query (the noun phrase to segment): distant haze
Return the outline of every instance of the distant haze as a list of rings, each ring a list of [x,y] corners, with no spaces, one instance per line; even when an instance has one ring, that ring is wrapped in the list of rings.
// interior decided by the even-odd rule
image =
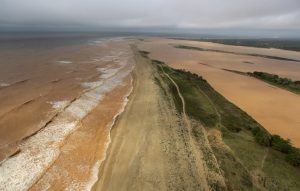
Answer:
[[[204,33],[257,35],[260,34],[265,35],[269,33],[273,38],[277,35],[288,36],[292,37],[296,36],[300,37],[300,0],[151,0],[147,1],[141,0],[0,0],[0,31],[33,31],[37,30],[54,31],[90,30],[113,29],[122,30],[126,29],[134,31],[136,29],[140,30],[167,31],[190,31],[194,32],[201,31]]]

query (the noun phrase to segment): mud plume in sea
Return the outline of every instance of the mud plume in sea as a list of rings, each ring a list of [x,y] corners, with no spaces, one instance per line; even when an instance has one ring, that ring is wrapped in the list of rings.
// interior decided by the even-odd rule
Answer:
[[[0,190],[6,189],[11,190],[26,190],[30,188],[34,190],[48,189],[65,190],[89,190],[96,178],[98,167],[105,156],[106,148],[110,140],[110,129],[117,115],[121,112],[125,105],[127,97],[131,90],[131,72],[134,62],[130,48],[130,40],[114,38],[89,41],[85,43],[72,44],[67,46],[55,46],[38,52],[34,49],[0,50],[0,71],[1,75],[0,84],[0,101],[1,105],[0,112]]]

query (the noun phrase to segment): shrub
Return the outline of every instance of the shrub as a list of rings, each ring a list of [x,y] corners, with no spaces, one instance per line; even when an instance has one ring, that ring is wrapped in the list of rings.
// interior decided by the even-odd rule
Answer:
[[[252,129],[252,132],[254,136],[256,141],[261,145],[266,146],[270,146],[271,144],[271,135],[264,129],[258,126]]]
[[[287,156],[286,159],[291,165],[299,167],[297,166],[300,166],[300,151],[298,149],[294,148],[293,148]]]
[[[273,149],[274,147],[274,149],[284,153],[288,153],[287,154],[291,152],[293,148],[289,140],[285,140],[278,135],[273,135],[271,141],[271,145]]]

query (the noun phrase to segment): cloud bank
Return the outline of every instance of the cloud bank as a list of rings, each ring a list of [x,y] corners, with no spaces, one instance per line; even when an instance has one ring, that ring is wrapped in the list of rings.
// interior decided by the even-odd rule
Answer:
[[[184,0],[153,0],[149,1],[137,0],[41,0],[0,0],[0,28],[33,28],[37,27],[44,28],[76,28],[85,27],[90,28],[113,27],[129,27],[133,28],[154,27],[160,27],[182,29],[226,29],[231,28],[270,29],[300,30],[300,0]]]

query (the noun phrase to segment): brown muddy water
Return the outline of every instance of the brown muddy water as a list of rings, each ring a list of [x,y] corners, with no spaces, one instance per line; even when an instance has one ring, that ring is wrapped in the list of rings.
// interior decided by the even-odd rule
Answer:
[[[130,46],[132,40],[121,38],[112,38],[74,39],[66,41],[57,38],[49,39],[0,39],[0,90],[0,190],[41,190],[45,189],[60,190],[89,190],[93,183],[97,180],[98,168],[105,157],[106,149],[110,141],[110,129],[116,117],[125,106],[127,97],[131,91],[131,73],[134,63]]]
[[[231,54],[209,51],[200,51],[175,48],[174,45],[183,45],[230,52],[267,55],[300,60],[300,52],[273,49],[246,47],[233,46],[207,42],[155,38],[151,38],[141,43],[139,47],[143,50],[150,52],[151,57],[165,62],[172,67],[180,69],[184,69],[203,76],[215,89],[230,101],[245,111],[260,123],[273,134],[277,134],[291,141],[295,146],[300,147],[300,95],[287,91],[251,77],[222,70],[227,69],[246,72],[261,71],[275,74],[295,80],[300,80],[300,62],[278,60],[246,55]]]

